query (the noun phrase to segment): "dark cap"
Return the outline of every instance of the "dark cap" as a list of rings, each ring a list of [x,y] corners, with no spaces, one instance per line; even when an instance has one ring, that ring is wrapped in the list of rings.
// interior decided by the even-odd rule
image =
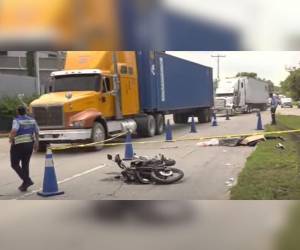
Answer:
[[[25,115],[27,113],[26,108],[27,107],[25,107],[21,105],[17,107],[17,111],[19,115]]]

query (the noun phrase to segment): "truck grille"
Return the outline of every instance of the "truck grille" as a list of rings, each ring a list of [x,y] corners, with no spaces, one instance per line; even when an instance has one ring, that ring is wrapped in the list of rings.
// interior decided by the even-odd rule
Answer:
[[[226,100],[224,99],[215,99],[215,105],[214,105],[216,109],[224,109],[226,106]]]
[[[47,107],[33,107],[33,115],[37,122],[40,127],[63,127],[64,123],[63,114],[63,107],[61,106],[51,106]]]

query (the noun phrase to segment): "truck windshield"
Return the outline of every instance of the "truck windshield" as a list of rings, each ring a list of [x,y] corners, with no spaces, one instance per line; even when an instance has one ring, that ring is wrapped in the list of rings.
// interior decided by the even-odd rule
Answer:
[[[217,97],[229,97],[233,96],[233,93],[224,93],[220,94],[216,94]]]
[[[52,83],[52,88],[51,88],[53,92],[76,91],[99,91],[100,87],[100,75],[98,74],[93,74],[89,75],[77,75],[57,76],[55,77],[53,82]]]

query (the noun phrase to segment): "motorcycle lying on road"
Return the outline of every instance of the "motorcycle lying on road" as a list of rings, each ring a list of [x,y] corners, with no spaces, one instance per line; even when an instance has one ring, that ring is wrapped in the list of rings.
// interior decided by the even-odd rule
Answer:
[[[107,155],[108,159],[113,161],[123,170],[121,173],[126,183],[127,182],[137,182],[143,184],[148,184],[152,183],[161,184],[171,184],[176,182],[180,180],[185,176],[182,170],[173,167],[176,163],[176,161],[171,159],[167,159],[164,155],[160,155],[160,157],[148,158],[150,157],[137,156],[135,155],[132,160],[122,160],[118,153],[113,160],[113,155]]]

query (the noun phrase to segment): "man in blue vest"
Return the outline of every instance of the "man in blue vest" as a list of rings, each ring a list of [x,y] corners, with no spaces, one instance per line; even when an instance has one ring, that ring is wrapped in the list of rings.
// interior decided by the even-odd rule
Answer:
[[[26,114],[26,109],[23,105],[17,108],[17,117],[13,121],[12,129],[10,135],[10,140],[11,146],[10,153],[11,165],[23,182],[19,189],[22,192],[26,192],[29,187],[34,184],[29,175],[29,165],[34,146],[35,146],[38,139],[39,129],[37,124],[35,120]],[[21,161],[21,166],[19,165]]]
[[[270,94],[271,102],[271,115],[272,123],[270,124],[275,125],[277,124],[276,119],[276,112],[279,102],[278,103],[278,98],[276,96],[275,97],[273,93]]]

